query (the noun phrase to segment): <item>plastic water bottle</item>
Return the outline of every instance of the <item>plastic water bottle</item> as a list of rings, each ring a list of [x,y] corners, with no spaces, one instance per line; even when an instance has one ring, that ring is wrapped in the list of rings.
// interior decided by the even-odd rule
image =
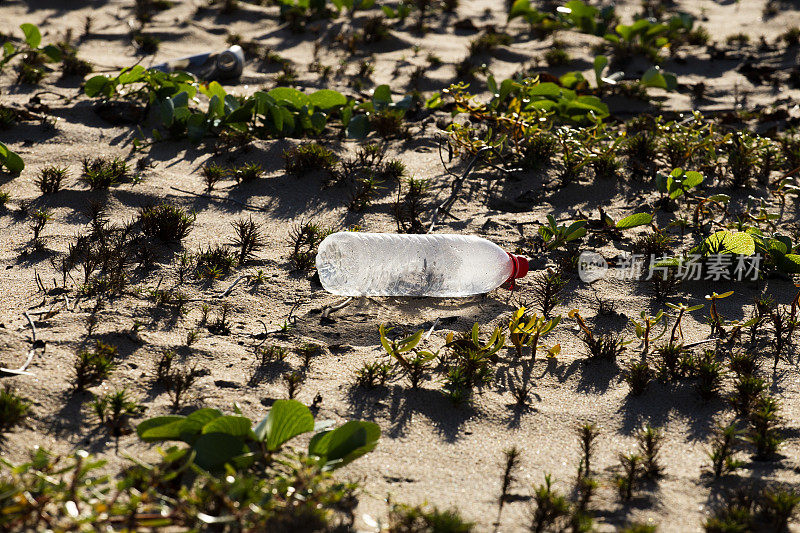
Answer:
[[[487,293],[504,283],[525,276],[528,271],[528,262],[526,258],[509,254],[495,244],[480,237],[449,234],[420,235],[349,232],[339,232],[327,236],[319,246],[316,263],[321,283],[326,290],[334,294],[346,296],[420,296],[453,297]]]

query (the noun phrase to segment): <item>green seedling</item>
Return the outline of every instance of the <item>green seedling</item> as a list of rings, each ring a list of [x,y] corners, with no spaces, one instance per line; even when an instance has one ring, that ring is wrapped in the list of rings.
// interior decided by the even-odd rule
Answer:
[[[424,378],[434,360],[439,353],[416,349],[422,337],[423,329],[411,335],[399,340],[390,340],[386,337],[386,333],[383,323],[379,328],[381,345],[394,362],[399,374],[407,375],[413,388],[416,389]]]
[[[712,463],[711,468],[714,478],[717,479],[726,474],[731,473],[742,467],[745,464],[734,457],[737,442],[740,432],[734,423],[728,426],[718,426],[711,443],[711,448],[708,453]]]
[[[246,261],[250,260],[255,258],[255,252],[263,248],[265,244],[264,236],[261,232],[258,224],[250,217],[246,220],[242,219],[232,223],[231,224],[236,233],[232,242],[232,245],[238,248],[238,252],[237,264],[244,265]]]
[[[501,492],[498,501],[498,514],[496,523],[500,523],[503,508],[510,498],[510,491],[517,478],[517,471],[519,467],[521,453],[518,448],[513,446],[503,451],[505,461],[504,462],[503,474],[501,484]]]
[[[547,224],[539,227],[539,233],[548,249],[552,250],[579,239],[586,235],[587,230],[586,226],[587,222],[584,220],[579,220],[574,222],[569,225],[557,225],[555,218],[551,215],[547,215]]]
[[[700,172],[692,171],[685,171],[681,168],[676,168],[668,175],[656,174],[656,185],[659,192],[668,196],[672,200],[679,198],[701,184],[703,181],[703,176]]]
[[[632,396],[639,396],[645,392],[650,382],[654,378],[654,373],[650,367],[649,363],[645,360],[632,362],[628,367],[626,372],[624,378],[630,388]]]
[[[324,238],[334,231],[332,228],[326,228],[311,221],[300,223],[292,228],[289,236],[292,249],[289,258],[294,268],[298,270],[307,270],[313,268],[318,246]]]
[[[588,361],[598,360],[609,361],[615,361],[617,357],[625,348],[626,343],[624,339],[618,338],[611,333],[606,333],[598,336],[594,335],[581,316],[578,309],[573,309],[568,314],[569,318],[575,319],[584,335],[581,340],[585,343],[589,352]]]
[[[471,331],[463,334],[457,339],[452,331],[446,337],[446,348],[451,352],[444,361],[447,367],[447,371],[444,382],[444,391],[454,403],[460,403],[470,397],[473,389],[491,382],[493,374],[491,364],[496,357],[497,352],[504,346],[505,337],[497,326],[488,341],[483,344],[480,340],[479,324],[475,323]]]
[[[356,380],[359,386],[369,389],[373,389],[378,386],[382,387],[394,377],[395,368],[390,363],[377,361],[365,362],[361,368],[356,372]]]
[[[132,400],[125,389],[122,389],[117,391],[94,398],[90,403],[90,408],[100,424],[106,428],[113,437],[118,438],[131,432],[130,419],[139,416],[144,412],[145,408],[136,401]]]
[[[704,299],[710,301],[709,322],[711,326],[711,330],[710,335],[712,336],[718,333],[720,337],[725,337],[725,332],[724,328],[725,322],[717,310],[716,305],[717,300],[726,298],[732,295],[734,291],[728,291],[721,294],[714,292],[710,295],[706,295]]]
[[[665,304],[672,309],[678,311],[678,313],[670,335],[669,344],[672,345],[678,341],[678,336],[683,340],[683,333],[681,328],[681,324],[684,314],[688,312],[692,312],[704,308],[703,304],[693,306],[689,306],[683,303],[677,304],[667,303]]]
[[[117,355],[118,351],[116,347],[97,341],[94,350],[82,350],[78,352],[74,366],[74,379],[73,386],[76,391],[81,391],[85,390],[87,386],[99,383],[106,379],[115,366],[114,359]]]
[[[529,347],[530,351],[531,362],[535,362],[538,349],[542,348],[547,350],[547,357],[556,357],[560,352],[560,343],[549,347],[539,344],[539,340],[550,332],[557,326],[561,319],[560,315],[548,320],[535,314],[529,316],[525,314],[526,309],[524,306],[517,309],[510,319],[508,327],[509,335],[509,340],[516,350],[518,359],[523,357],[523,347]]]
[[[293,400],[300,389],[305,379],[304,375],[302,373],[295,371],[284,373],[282,377],[287,389],[287,395],[289,400]]]
[[[189,235],[196,218],[195,212],[189,213],[184,209],[166,203],[156,206],[142,207],[139,212],[139,223],[142,231],[145,235],[156,238],[163,242],[180,242]]]
[[[664,439],[663,430],[653,427],[648,423],[636,433],[638,450],[642,460],[642,473],[644,477],[650,480],[655,480],[659,478],[663,475],[664,468],[659,459],[660,450]]]
[[[749,418],[750,427],[746,434],[746,440],[755,446],[754,458],[761,460],[766,460],[772,457],[777,451],[783,439],[778,428],[780,418],[778,414],[780,407],[778,400],[768,396],[762,396],[750,413]]]
[[[65,167],[47,166],[41,170],[39,176],[35,182],[43,194],[54,194],[60,190],[62,182],[68,175],[68,169]]]
[[[654,316],[648,314],[644,311],[640,311],[640,321],[629,319],[634,324],[636,337],[642,342],[642,355],[646,355],[649,350],[650,343],[659,339],[666,333],[667,329],[666,321],[665,319],[663,330],[656,337],[650,337],[653,330],[661,321],[664,316],[664,312],[660,311]]]
[[[301,177],[311,172],[320,170],[324,171],[329,175],[333,175],[336,167],[339,162],[339,158],[330,150],[316,143],[312,142],[287,149],[282,154],[285,163],[285,167],[287,174],[297,177]]]

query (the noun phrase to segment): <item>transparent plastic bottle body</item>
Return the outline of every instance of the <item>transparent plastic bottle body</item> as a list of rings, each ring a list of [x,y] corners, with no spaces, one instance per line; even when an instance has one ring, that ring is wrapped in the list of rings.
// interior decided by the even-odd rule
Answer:
[[[486,293],[498,287],[510,277],[514,268],[512,260],[504,250],[490,241],[479,237],[448,234],[422,235],[339,232],[326,237],[320,245],[315,264],[323,287],[331,293],[346,296],[418,296],[455,297]]]

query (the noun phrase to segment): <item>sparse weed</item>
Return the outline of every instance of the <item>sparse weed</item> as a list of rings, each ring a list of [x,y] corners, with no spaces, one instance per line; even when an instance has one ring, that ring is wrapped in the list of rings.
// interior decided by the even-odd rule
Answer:
[[[27,399],[17,394],[15,390],[7,383],[0,391],[0,433],[7,432],[24,420],[28,413],[30,404]]]
[[[322,171],[330,176],[334,174],[336,166],[340,159],[330,150],[314,142],[307,143],[285,150],[282,155],[285,163],[285,167],[287,174],[297,177],[301,177],[313,171]]]
[[[239,249],[238,260],[238,265],[243,265],[249,260],[255,258],[255,252],[263,248],[265,241],[258,224],[249,217],[247,220],[241,219],[232,224],[236,234],[231,244]]]
[[[129,170],[126,161],[118,157],[111,159],[100,157],[93,158],[85,158],[82,163],[83,168],[81,178],[92,190],[97,190],[106,189],[113,185],[116,185],[127,179]]]
[[[74,373],[73,386],[76,391],[81,391],[85,390],[87,386],[99,383],[106,379],[115,366],[114,359],[117,355],[118,351],[116,347],[97,341],[94,350],[82,350],[78,352],[74,365]]]
[[[158,239],[163,242],[179,242],[188,236],[196,218],[195,213],[189,213],[179,207],[164,203],[157,206],[149,206],[141,208],[139,212],[139,223],[144,234]]]
[[[130,419],[140,415],[144,412],[145,408],[130,397],[125,389],[121,389],[95,398],[90,402],[90,408],[94,415],[102,426],[106,427],[110,434],[116,438],[131,433],[130,423]]]
[[[228,275],[237,263],[237,256],[225,246],[215,245],[200,251],[195,258],[195,265],[197,277],[202,280],[213,280],[222,278]]]
[[[68,175],[68,169],[65,167],[57,167],[52,165],[43,168],[40,172],[39,176],[35,182],[43,194],[54,194],[60,190],[62,182]]]
[[[294,268],[298,270],[307,270],[313,267],[318,246],[326,236],[328,236],[333,230],[322,226],[311,221],[307,221],[294,226],[290,233],[290,241],[292,248],[289,258]]]

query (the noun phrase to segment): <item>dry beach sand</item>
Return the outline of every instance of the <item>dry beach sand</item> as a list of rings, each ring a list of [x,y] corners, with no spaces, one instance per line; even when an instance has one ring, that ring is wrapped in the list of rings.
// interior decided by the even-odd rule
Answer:
[[[413,390],[403,381],[370,392],[354,387],[356,369],[382,355],[377,327],[383,322],[410,332],[437,324],[426,346],[441,348],[448,332],[468,330],[476,320],[485,330],[506,323],[518,303],[531,301],[530,287],[523,278],[513,295],[501,289],[481,297],[458,299],[362,299],[331,315],[333,322],[320,323],[320,309],[342,300],[327,293],[308,274],[290,271],[288,236],[295,223],[310,219],[328,226],[378,232],[397,231],[390,213],[394,190],[387,188],[363,215],[346,210],[347,190],[322,187],[321,176],[293,177],[285,173],[281,154],[299,139],[256,140],[236,161],[260,163],[265,177],[241,186],[223,181],[213,194],[250,205],[199,197],[205,188],[199,171],[208,161],[227,162],[229,156],[183,141],[164,141],[132,154],[133,126],[113,125],[99,117],[77,81],[48,76],[40,88],[13,84],[13,72],[0,75],[3,104],[23,107],[36,95],[57,120],[51,129],[30,121],[0,132],[0,139],[24,158],[27,167],[19,177],[0,176],[0,187],[12,196],[0,218],[0,364],[18,367],[30,348],[30,328],[22,312],[43,303],[60,309],[53,317],[36,321],[38,338],[47,342],[30,367],[33,376],[2,377],[34,402],[27,422],[0,440],[0,456],[18,462],[34,444],[63,453],[80,447],[108,458],[110,471],[126,463],[126,455],[155,460],[155,450],[132,435],[121,437],[118,448],[81,415],[82,398],[70,392],[74,353],[87,342],[86,321],[95,302],[71,295],[68,310],[53,287],[60,280],[49,260],[63,254],[89,221],[83,214],[90,200],[107,199],[111,221],[129,221],[141,206],[165,201],[197,211],[195,227],[181,246],[190,251],[232,239],[231,223],[246,214],[262,225],[267,243],[253,261],[211,286],[191,282],[185,289],[190,300],[182,317],[153,306],[144,293],[111,300],[101,309],[93,337],[118,346],[121,355],[118,369],[94,393],[125,387],[143,400],[149,417],[170,412],[170,397],[151,386],[155,357],[165,349],[184,346],[187,332],[196,327],[205,301],[214,317],[223,301],[230,305],[231,334],[214,335],[204,329],[196,343],[178,353],[206,370],[188,405],[215,407],[228,412],[236,401],[246,416],[259,420],[274,399],[287,397],[280,370],[253,380],[253,350],[264,330],[278,329],[292,312],[297,324],[285,335],[270,335],[269,343],[290,347],[309,341],[325,347],[315,359],[297,397],[307,405],[320,395],[318,419],[367,419],[378,423],[384,432],[378,448],[336,474],[363,482],[357,525],[365,531],[388,511],[386,500],[456,507],[483,532],[494,529],[504,450],[515,444],[523,453],[519,479],[511,491],[521,497],[505,506],[499,531],[522,531],[529,524],[531,490],[549,472],[562,492],[571,492],[580,455],[575,427],[591,421],[601,429],[594,467],[602,480],[594,506],[598,530],[611,530],[633,521],[658,523],[661,531],[696,531],[723,489],[742,480],[720,481],[712,489],[700,473],[708,464],[708,441],[715,425],[733,418],[722,398],[704,404],[691,387],[654,384],[643,397],[630,397],[620,369],[639,355],[632,344],[617,365],[584,365],[585,350],[565,313],[578,307],[594,326],[632,334],[627,319],[659,308],[642,282],[602,280],[590,286],[573,276],[556,311],[566,318],[548,340],[563,346],[557,359],[536,361],[534,401],[528,410],[517,410],[503,374],[477,395],[471,406],[454,406],[442,393],[438,379]],[[48,43],[70,31],[80,36],[87,16],[92,16],[91,33],[80,41],[79,55],[104,73],[138,62],[147,65],[202,51],[223,49],[228,32],[265,45],[294,62],[299,88],[334,88],[353,98],[360,93],[348,83],[363,57],[374,60],[374,74],[362,91],[387,82],[398,96],[410,89],[410,75],[419,65],[425,69],[418,87],[426,96],[454,82],[455,66],[478,33],[452,29],[456,20],[469,19],[478,27],[506,28],[506,3],[489,0],[462,0],[455,15],[434,15],[423,37],[406,25],[392,29],[389,40],[369,46],[352,58],[329,40],[366,15],[315,22],[303,33],[293,33],[277,21],[277,8],[242,3],[232,15],[200,7],[201,0],[180,2],[155,16],[146,31],[162,39],[156,56],[138,56],[130,38],[131,1],[1,1],[0,33],[18,36],[20,22],[37,23]],[[728,112],[740,106],[782,109],[796,118],[799,90],[750,80],[740,72],[742,63],[772,62],[782,80],[799,58],[774,51],[758,52],[759,36],[770,43],[800,19],[799,4],[787,1],[775,17],[762,19],[765,1],[720,2],[683,0],[676,7],[697,16],[717,44],[739,31],[750,35],[751,46],[716,61],[705,47],[683,52],[663,64],[687,88],[674,93],[652,91],[664,111]],[[449,218],[435,231],[482,235],[511,251],[552,213],[557,219],[596,214],[599,205],[614,219],[651,208],[660,195],[648,184],[632,184],[623,190],[586,180],[552,192],[541,189],[553,176],[542,170],[502,183],[488,171],[473,174]],[[796,364],[782,362],[765,376],[771,392],[780,396],[786,439],[775,462],[747,461],[740,477],[800,485],[800,373]],[[622,505],[610,480],[620,453],[635,449],[634,431],[647,422],[664,428],[663,460],[666,474],[657,487]],[[439,111],[411,124],[410,139],[390,141],[387,156],[402,160],[411,176],[432,180],[426,199],[429,209],[448,195],[450,179],[440,160],[437,120],[450,115]],[[518,19],[506,29],[516,38],[486,62],[498,80],[543,63],[553,37],[537,40]],[[143,166],[142,181],[95,193],[77,180],[83,157],[100,155],[124,157]],[[744,318],[763,283],[720,283],[713,291],[737,290],[735,296],[719,302],[720,311],[729,319]],[[590,79],[593,36],[561,32],[573,62],[551,70],[555,74],[578,69]],[[239,84],[225,85],[229,93],[246,94],[276,86],[277,66],[262,68],[250,61]],[[30,225],[17,214],[25,204],[51,207],[54,220],[44,229],[45,250],[32,251]],[[50,164],[69,167],[71,174],[57,195],[42,197],[34,181],[40,169]],[[136,282],[143,289],[174,284],[171,250],[156,250],[159,272]],[[687,342],[705,339],[709,328],[697,312],[682,325]],[[790,301],[795,290],[789,280],[770,279],[765,286],[782,304]],[[240,275],[261,269],[267,280],[258,286],[243,281],[224,299],[215,298]],[[697,282],[681,289],[690,303],[701,303],[710,286]],[[318,60],[335,72],[328,81],[308,69],[319,38]],[[330,138],[323,143],[341,155],[356,153],[356,142]],[[611,108],[623,119],[645,110],[644,103],[630,101]],[[640,9],[639,2],[623,1],[616,10],[625,21]],[[703,100],[693,102],[689,86],[702,82],[708,86]],[[615,313],[604,316],[597,312],[598,298],[613,303]],[[787,212],[796,232],[796,202],[791,200]],[[598,249],[608,258],[617,254],[614,242]],[[284,370],[299,367],[299,358],[290,354]],[[443,60],[437,68],[426,63],[429,52]],[[531,269],[542,271],[547,264],[534,258]],[[49,293],[38,290],[37,274]]]

